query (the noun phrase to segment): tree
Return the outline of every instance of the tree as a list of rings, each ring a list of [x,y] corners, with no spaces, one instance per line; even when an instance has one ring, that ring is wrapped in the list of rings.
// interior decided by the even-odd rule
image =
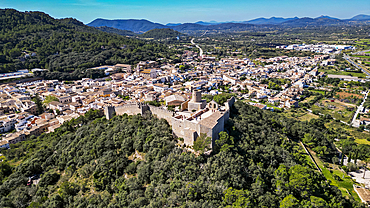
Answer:
[[[310,199],[312,207],[319,208],[323,208],[328,207],[328,206],[325,200],[322,198],[314,196],[310,196]]]
[[[35,102],[37,109],[37,115],[39,115],[43,113],[44,112],[44,108],[40,98],[38,94],[36,94],[35,97],[34,96],[32,100]]]
[[[223,206],[230,207],[249,207],[250,201],[248,197],[249,194],[248,191],[241,190],[237,190],[230,187],[226,190],[224,192],[223,203],[222,201]]]
[[[204,150],[208,150],[210,147],[210,145],[212,141],[210,137],[206,137],[208,136],[204,133],[202,134],[198,137],[194,143],[193,148],[196,151],[204,152]]]
[[[280,208],[298,208],[299,206],[299,202],[293,195],[289,195],[285,197],[280,203]]]
[[[228,151],[232,148],[234,147],[234,139],[233,137],[228,135],[226,132],[223,131],[219,133],[219,139],[215,141],[215,145],[214,149],[216,152],[221,151]]]

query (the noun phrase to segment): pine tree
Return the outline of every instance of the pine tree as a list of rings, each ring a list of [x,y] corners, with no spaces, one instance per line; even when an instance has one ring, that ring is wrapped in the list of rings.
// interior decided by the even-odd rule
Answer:
[[[36,95],[33,99],[33,100],[35,103],[37,107],[37,114],[39,115],[43,113],[44,112],[44,108],[41,100],[38,94],[36,94]]]

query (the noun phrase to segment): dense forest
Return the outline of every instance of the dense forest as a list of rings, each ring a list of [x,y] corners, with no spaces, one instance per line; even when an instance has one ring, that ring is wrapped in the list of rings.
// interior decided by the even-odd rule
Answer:
[[[122,30],[111,27],[103,26],[99,27],[94,27],[97,29],[104,32],[116,34],[124,36],[136,36],[139,35],[131,31],[127,30]]]
[[[140,37],[145,38],[163,39],[170,38],[174,38],[182,36],[184,36],[185,35],[181,33],[172,29],[166,28],[162,29],[154,29],[146,32],[140,35]]]
[[[78,68],[84,69],[101,65],[121,63],[134,64],[142,60],[156,60],[160,58],[170,59],[175,53],[166,46],[162,44],[124,37],[119,35],[103,32],[91,27],[86,26],[82,23],[74,19],[55,19],[44,13],[38,12],[21,12],[11,9],[0,9],[0,72],[8,72],[20,69],[45,68],[53,71],[70,72]]]
[[[2,151],[6,158],[0,167],[0,207],[156,207],[365,207],[364,205],[342,196],[340,190],[326,181],[325,177],[315,170],[305,156],[301,148],[295,141],[309,135],[316,139],[308,142],[313,146],[330,148],[331,140],[325,133],[324,118],[314,119],[309,122],[299,122],[283,117],[276,113],[261,110],[237,101],[233,107],[230,121],[226,127],[226,132],[222,132],[211,155],[196,155],[177,145],[177,140],[172,135],[171,128],[165,120],[159,120],[151,115],[117,116],[108,121],[97,111],[89,111],[86,115],[65,123],[53,133],[45,134],[11,146],[11,149]],[[40,177],[38,184],[27,185],[28,176],[36,179]]]

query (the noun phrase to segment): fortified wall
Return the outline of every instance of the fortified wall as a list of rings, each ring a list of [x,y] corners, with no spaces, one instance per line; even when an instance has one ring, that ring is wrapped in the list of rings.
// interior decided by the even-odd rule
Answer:
[[[115,107],[109,106],[104,109],[105,115],[108,120],[110,120],[114,115],[122,115],[126,113],[126,114],[131,115],[135,115],[139,114],[143,115],[144,113],[149,112],[154,115],[155,115],[160,119],[162,118],[166,120],[170,123],[171,123],[171,119],[174,115],[173,111],[166,110],[162,108],[150,105],[148,105],[144,103],[131,103],[127,104],[123,104],[125,105]]]
[[[220,107],[214,100],[207,104],[205,104],[203,100],[199,100],[199,94],[192,94],[198,97],[198,101],[194,98],[190,103],[198,110],[192,113],[192,112],[177,114],[174,112],[158,107],[153,106],[142,103],[131,103],[116,107],[109,106],[105,108],[105,114],[107,119],[111,119],[114,115],[121,115],[125,114],[132,115],[143,114],[147,112],[157,116],[159,119],[164,118],[172,126],[173,134],[184,139],[184,143],[188,146],[192,146],[198,137],[205,133],[207,137],[212,138],[212,142],[211,147],[215,146],[215,142],[218,138],[220,132],[224,130],[224,126],[230,116],[230,109],[233,105],[235,101],[234,97],[231,98],[224,103],[224,106]]]

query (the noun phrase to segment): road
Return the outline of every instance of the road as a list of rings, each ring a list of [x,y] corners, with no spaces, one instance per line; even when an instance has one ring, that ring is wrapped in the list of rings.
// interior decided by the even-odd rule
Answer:
[[[370,72],[368,70],[364,69],[358,65],[353,61],[351,60],[349,56],[344,53],[343,54],[343,58],[349,62],[358,69],[362,70],[361,71],[369,76],[370,76]]]
[[[195,44],[194,41],[195,38],[194,37],[191,41],[191,43],[197,47],[200,51],[200,55],[198,56],[202,56],[203,55],[203,51],[201,47],[198,46],[200,45]]]
[[[363,50],[365,51],[353,52],[351,53],[354,55],[358,55],[363,53],[370,52],[370,50]]]
[[[355,115],[354,115],[351,123],[352,125],[353,126],[358,128],[360,125],[360,120],[357,120],[357,116],[361,110],[362,112],[363,110],[363,105],[365,102],[367,98],[369,91],[367,91],[364,97],[364,99],[360,106],[357,109]]]

